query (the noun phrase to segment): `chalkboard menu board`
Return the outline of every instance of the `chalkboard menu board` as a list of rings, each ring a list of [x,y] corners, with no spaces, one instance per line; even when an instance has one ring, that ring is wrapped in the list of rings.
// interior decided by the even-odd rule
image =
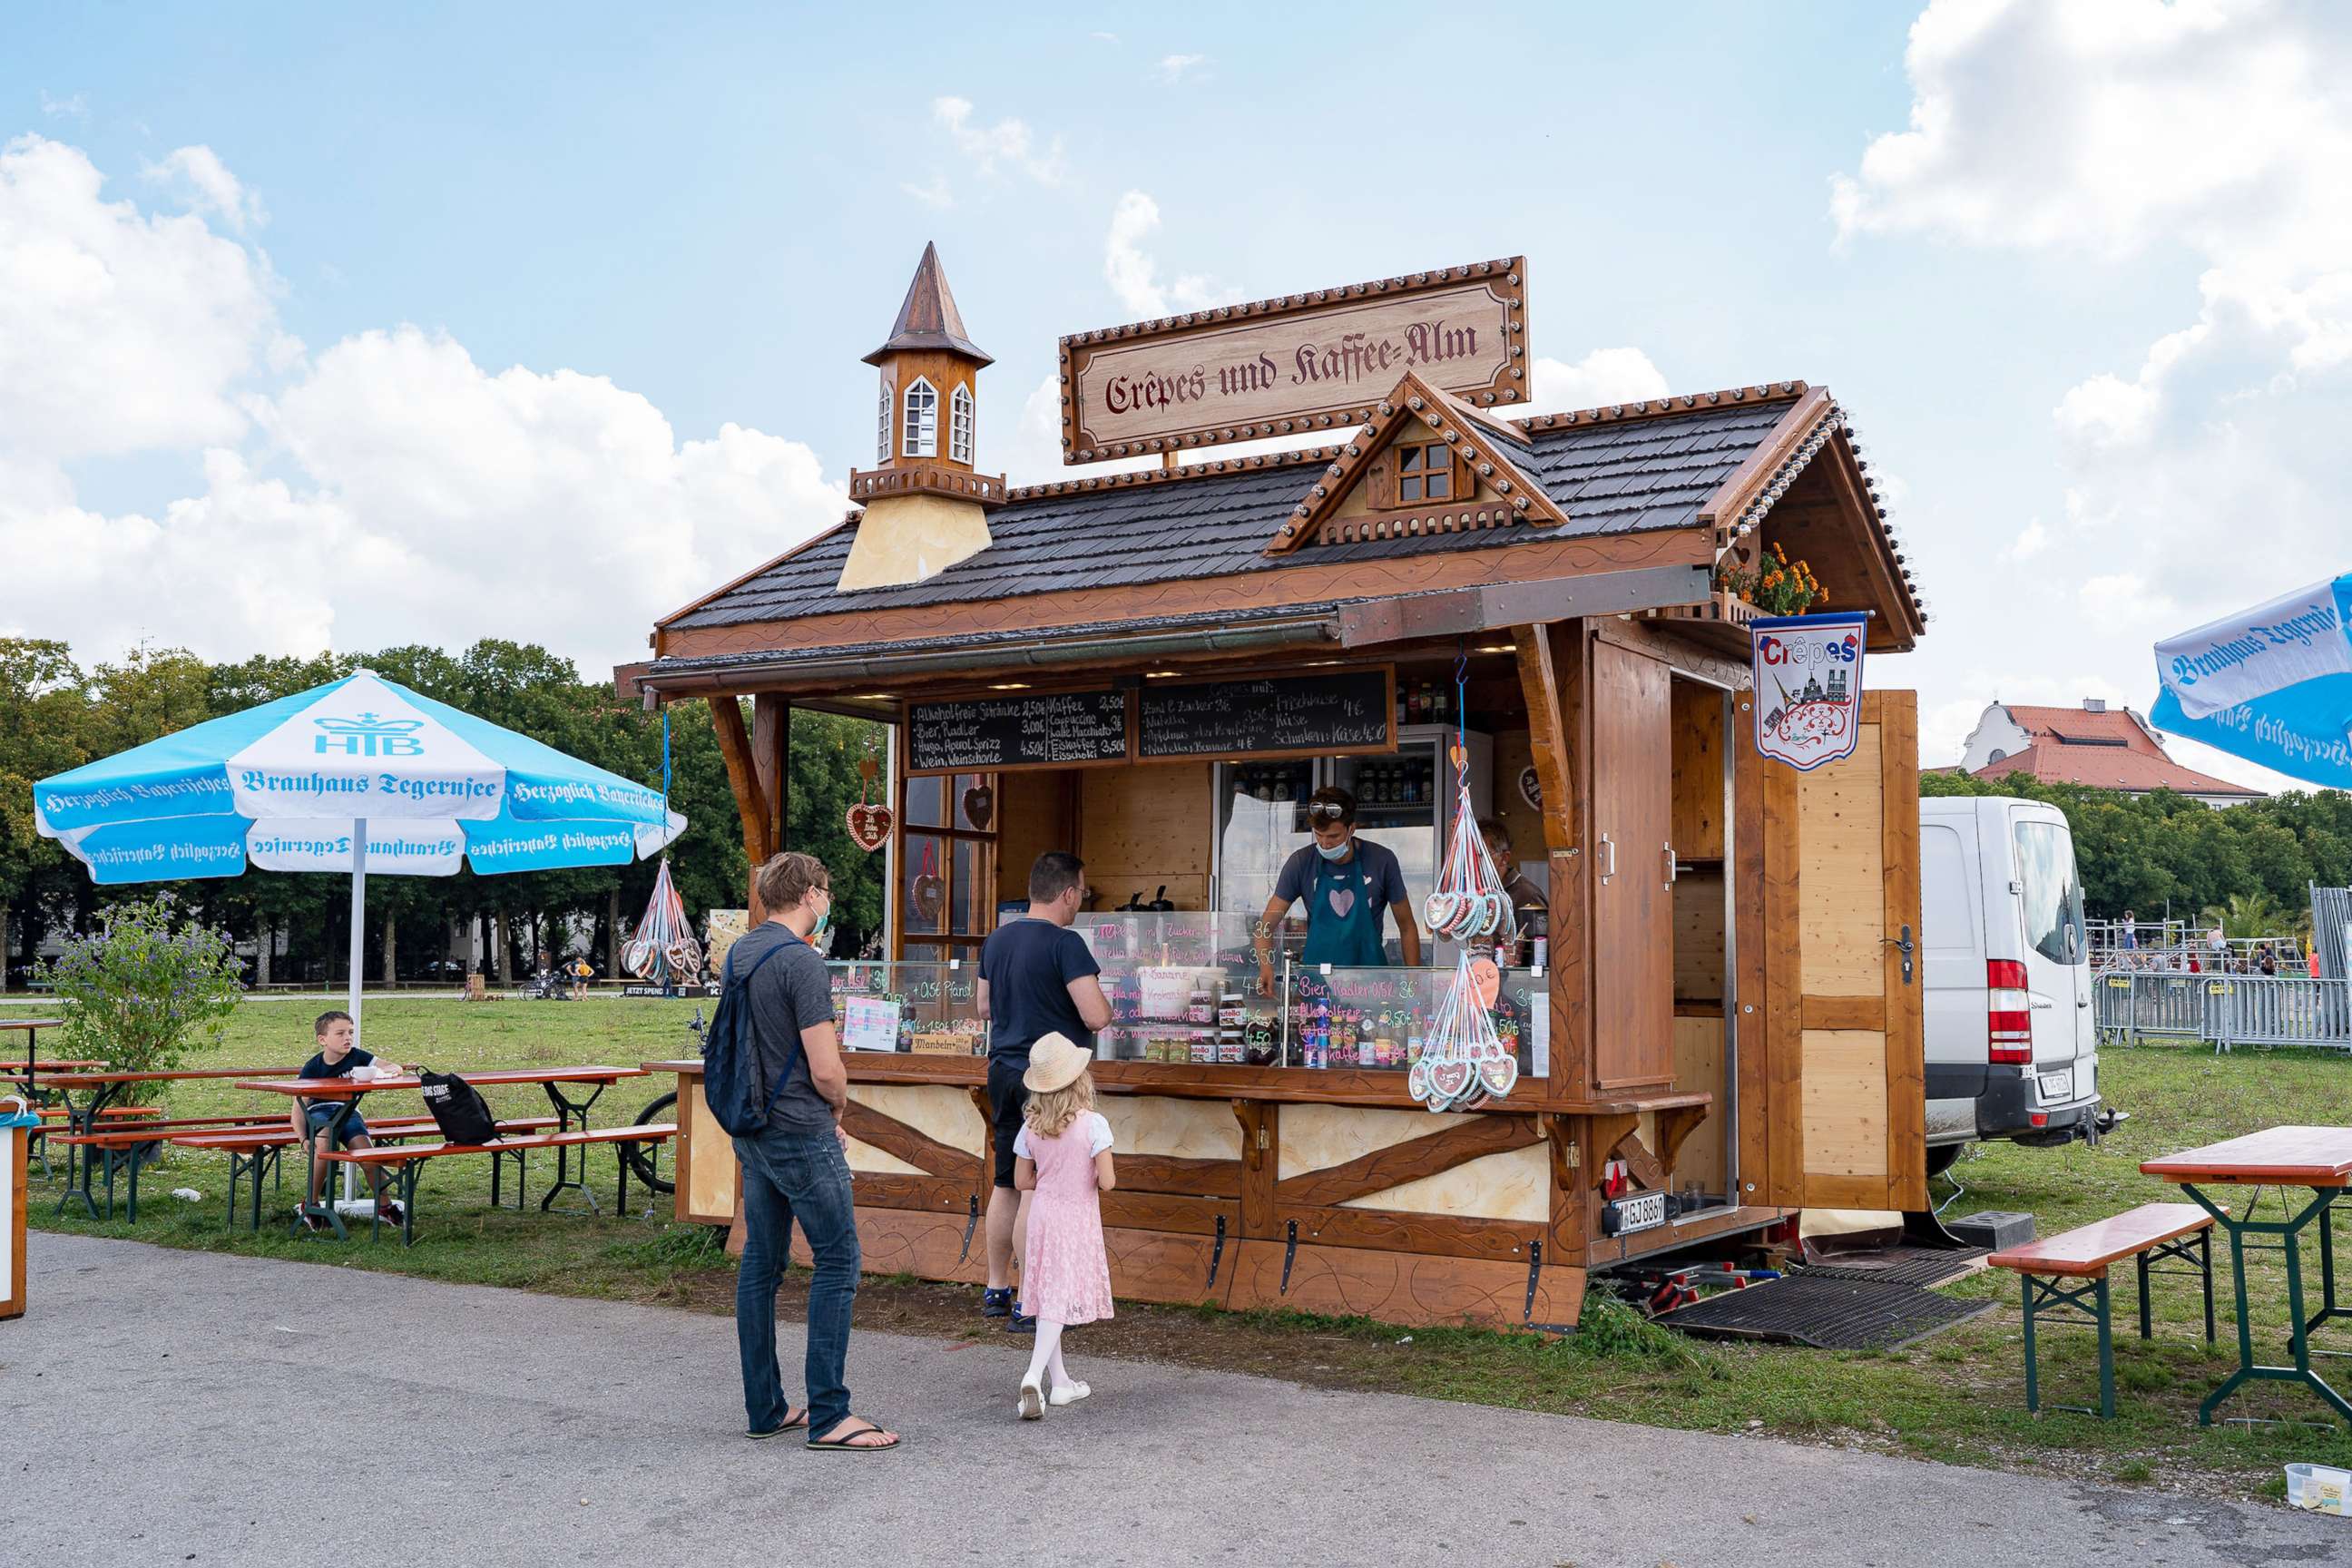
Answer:
[[[1323,754],[1393,750],[1391,670],[1382,668],[1241,680],[1148,687],[1140,693],[1139,752],[1144,759],[1206,755]]]
[[[911,704],[908,710],[908,774],[915,775],[1028,767],[1069,766],[1126,759],[1128,692],[1108,690],[1033,693]]]

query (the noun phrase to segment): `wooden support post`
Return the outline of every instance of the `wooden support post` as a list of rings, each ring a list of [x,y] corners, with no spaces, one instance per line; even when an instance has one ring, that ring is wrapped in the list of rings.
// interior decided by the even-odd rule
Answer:
[[[1230,1102],[1241,1127],[1243,1174],[1241,1188],[1241,1225],[1244,1237],[1272,1240],[1276,1234],[1277,1200],[1279,1104],[1236,1099]]]
[[[715,730],[738,810],[746,856],[754,869],[772,853],[767,836],[768,813],[738,700],[729,695],[708,700]],[[751,921],[755,925],[767,918],[759,900],[755,877],[748,879],[747,898]]]
[[[782,695],[762,692],[754,696],[750,751],[753,772],[760,787],[766,853],[755,858],[754,865],[786,848],[785,792],[788,783],[790,704]]]

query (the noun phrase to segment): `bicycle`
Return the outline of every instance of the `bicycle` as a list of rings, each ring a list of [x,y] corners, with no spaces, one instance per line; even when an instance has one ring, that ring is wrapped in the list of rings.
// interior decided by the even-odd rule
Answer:
[[[659,1194],[674,1194],[675,1183],[660,1174],[657,1164],[658,1145],[630,1143],[620,1145],[621,1156],[627,1161],[632,1174],[650,1192]],[[644,1125],[664,1121],[675,1114],[677,1098],[674,1089],[656,1098],[636,1111],[632,1125]],[[707,1026],[699,1008],[686,1028],[696,1037],[695,1054],[700,1057]]]

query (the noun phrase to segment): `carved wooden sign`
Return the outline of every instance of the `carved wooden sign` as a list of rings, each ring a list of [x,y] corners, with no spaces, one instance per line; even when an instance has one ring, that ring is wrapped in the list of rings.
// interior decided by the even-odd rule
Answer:
[[[1059,374],[1065,462],[1077,464],[1234,441],[1328,432],[1367,419],[1377,403],[1408,370],[1478,406],[1523,403],[1528,393],[1524,258],[1513,258],[1244,304],[1223,306],[1153,321],[1074,334],[1060,340]]]

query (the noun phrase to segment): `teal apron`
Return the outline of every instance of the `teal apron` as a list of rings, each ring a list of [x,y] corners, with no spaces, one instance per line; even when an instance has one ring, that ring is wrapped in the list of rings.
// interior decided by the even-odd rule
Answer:
[[[1303,956],[1305,963],[1360,967],[1384,966],[1387,962],[1381,937],[1381,911],[1373,900],[1371,881],[1363,870],[1365,857],[1360,846],[1351,858],[1344,863],[1328,862],[1317,853],[1307,912],[1308,932]]]

